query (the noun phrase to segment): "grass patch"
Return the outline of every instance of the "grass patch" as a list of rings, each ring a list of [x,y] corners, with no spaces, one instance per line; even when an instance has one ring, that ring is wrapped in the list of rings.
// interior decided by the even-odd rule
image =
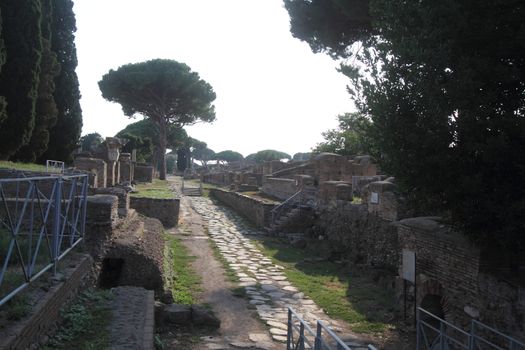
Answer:
[[[96,349],[105,349],[109,348],[110,335],[107,329],[111,320],[112,313],[110,308],[111,292],[108,290],[95,290],[91,289],[81,294],[70,308],[62,313],[64,322],[57,332],[43,348],[44,350],[59,349],[77,349],[81,350]]]
[[[180,304],[197,304],[196,292],[200,291],[200,278],[193,270],[190,263],[195,260],[195,257],[188,254],[188,251],[179,240],[172,236],[167,236],[167,256],[165,270],[169,271],[167,284],[172,293],[173,298],[175,303]]]
[[[169,182],[165,180],[154,179],[152,183],[140,184],[136,185],[134,189],[138,192],[132,192],[130,195],[133,197],[147,198],[162,199],[171,199],[175,197],[174,192],[170,189]]]
[[[0,168],[6,168],[20,170],[26,171],[30,171],[45,172],[46,170],[46,166],[32,163],[17,163],[9,161],[0,161]]]
[[[274,239],[266,239],[258,243],[261,250],[275,262],[285,267],[284,271],[288,280],[313,300],[330,316],[348,322],[354,332],[365,333],[380,333],[392,328],[391,322],[395,311],[393,294],[377,286],[367,274],[353,274],[347,269],[343,268],[339,265],[328,261],[318,262],[311,262],[303,260],[307,257],[305,251],[291,247],[285,243]]]
[[[240,281],[238,276],[237,275],[235,270],[230,266],[228,262],[221,253],[218,247],[213,240],[209,239],[209,244],[211,249],[212,249],[214,257],[220,262],[222,266],[225,271],[225,274],[229,281],[234,282],[232,283],[237,283]]]

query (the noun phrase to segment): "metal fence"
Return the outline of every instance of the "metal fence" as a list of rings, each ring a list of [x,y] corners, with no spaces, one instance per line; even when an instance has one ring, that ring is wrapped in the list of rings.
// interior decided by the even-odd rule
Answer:
[[[88,175],[68,175],[6,179],[0,179],[0,307],[28,286],[33,281],[51,269],[56,270],[58,262],[84,238],[87,201]]]
[[[51,160],[47,160],[46,163],[46,172],[63,173],[64,173],[65,167],[65,163],[61,161]]]
[[[487,350],[491,349],[500,350],[525,350],[525,344],[486,325],[476,320],[471,320],[471,328],[469,333],[421,308],[418,308],[417,315],[417,337],[416,350],[450,350],[455,349],[478,350]]]
[[[347,345],[328,327],[318,320],[315,333],[311,327],[290,307],[288,307],[287,349],[288,350],[303,350],[307,349],[320,350],[351,350],[351,348]],[[372,345],[368,345],[367,349],[376,350]]]

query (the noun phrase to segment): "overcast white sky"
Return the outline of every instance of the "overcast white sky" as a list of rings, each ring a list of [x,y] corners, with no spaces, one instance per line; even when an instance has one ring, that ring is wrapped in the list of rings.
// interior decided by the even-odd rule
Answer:
[[[82,97],[81,102],[83,113],[83,134],[98,132],[104,136],[113,136],[128,124],[135,121],[124,116],[119,105],[105,101],[102,97],[97,84],[103,74],[124,64],[159,58],[173,59],[187,64],[214,88],[216,95],[216,121],[211,124],[201,123],[186,128],[190,136],[205,142],[216,152],[230,149],[246,155],[264,149],[275,149],[289,153],[306,152],[322,139],[321,132],[336,126],[336,115],[354,110],[346,89],[347,79],[336,71],[337,63],[324,54],[313,54],[307,44],[292,37],[289,30],[289,17],[280,0],[74,0],[77,25],[76,42],[79,65],[77,69]]]

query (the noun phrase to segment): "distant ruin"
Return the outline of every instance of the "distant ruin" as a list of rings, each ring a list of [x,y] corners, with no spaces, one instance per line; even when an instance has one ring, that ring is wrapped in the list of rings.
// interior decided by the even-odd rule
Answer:
[[[450,322],[467,328],[471,319],[475,319],[520,338],[525,337],[525,290],[519,277],[498,268],[497,260],[490,259],[461,234],[441,221],[439,217],[411,218],[405,207],[403,198],[398,194],[395,179],[381,173],[378,167],[369,156],[346,157],[334,154],[322,153],[305,162],[284,162],[275,161],[229,171],[213,171],[201,174],[202,181],[228,187],[232,191],[213,190],[212,195],[245,216],[259,227],[265,228],[272,234],[288,237],[293,240],[302,239],[313,242],[317,252],[331,258],[341,259],[381,272],[379,281],[384,287],[395,290],[398,296],[399,306],[403,306],[404,293],[403,268],[403,251],[415,253],[415,284],[407,282],[407,316],[412,319],[414,302]],[[258,189],[262,195],[274,198],[274,202],[251,196],[243,196],[242,191],[254,191]]]

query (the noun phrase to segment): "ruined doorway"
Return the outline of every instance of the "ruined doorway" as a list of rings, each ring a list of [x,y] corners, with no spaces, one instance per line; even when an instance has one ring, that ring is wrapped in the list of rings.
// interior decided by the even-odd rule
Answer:
[[[99,287],[105,289],[109,289],[118,286],[120,279],[124,262],[124,260],[120,258],[105,258],[102,263],[102,267],[99,278]]]

